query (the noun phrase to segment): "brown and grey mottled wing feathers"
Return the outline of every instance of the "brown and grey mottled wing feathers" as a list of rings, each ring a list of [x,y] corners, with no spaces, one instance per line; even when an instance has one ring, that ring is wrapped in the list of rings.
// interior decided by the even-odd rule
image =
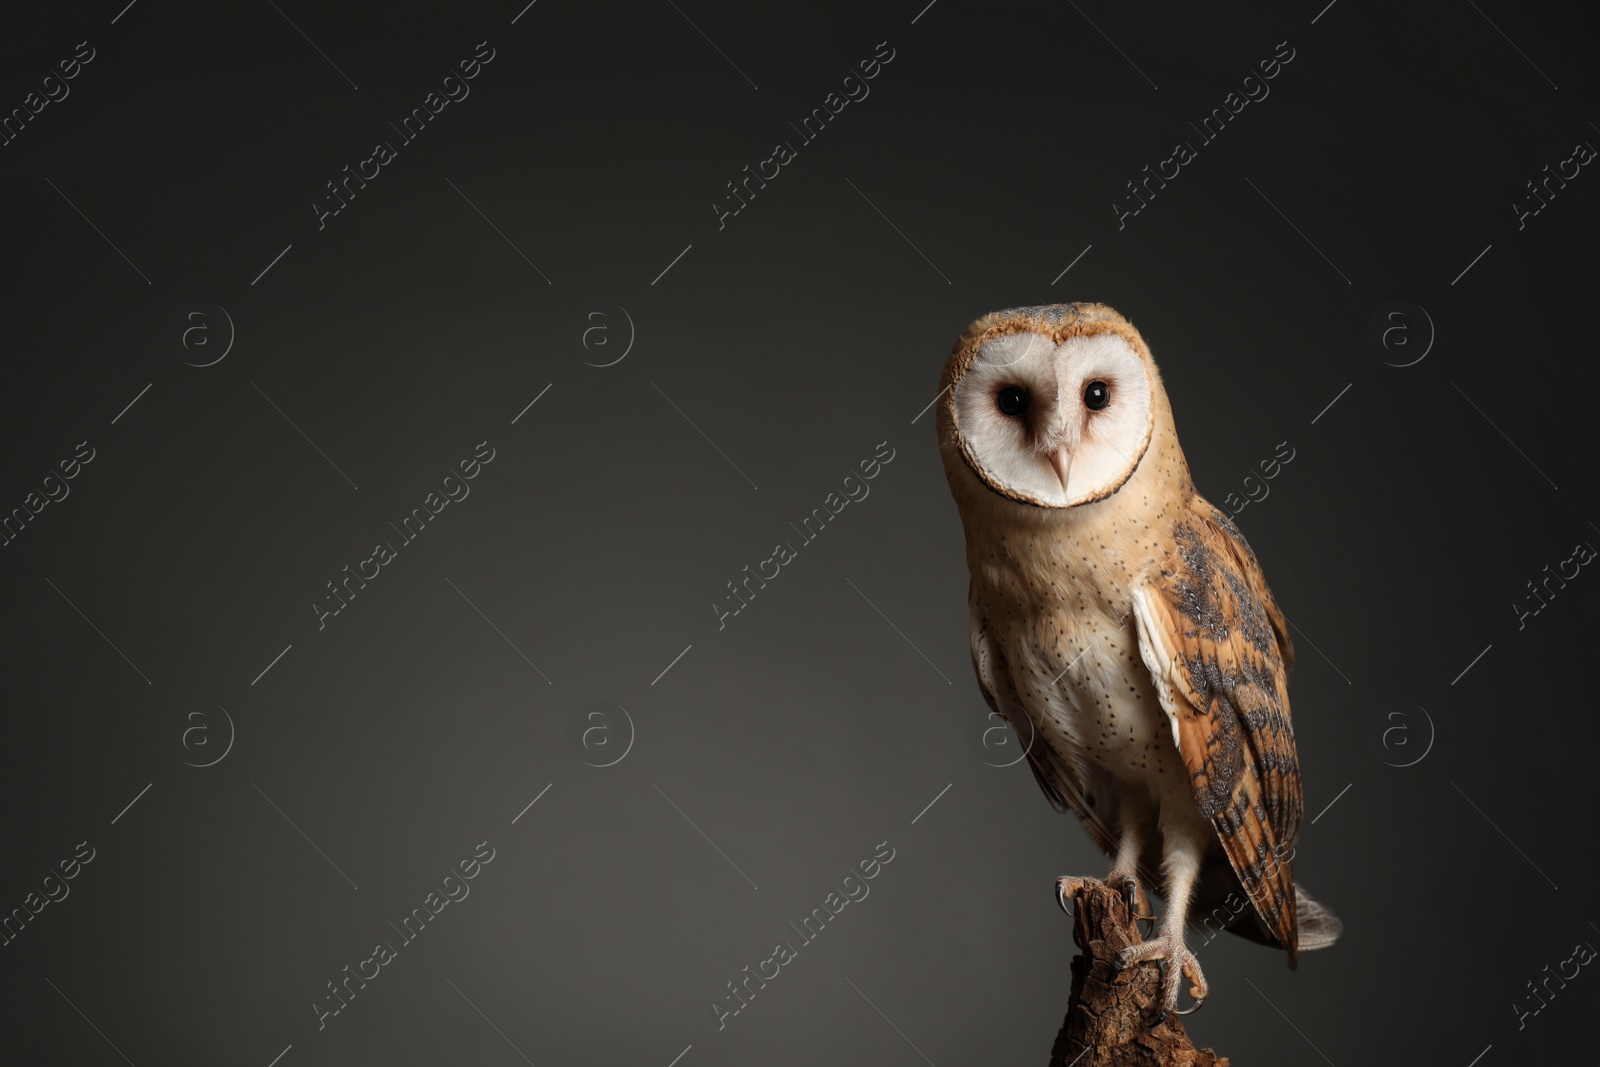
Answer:
[[[1289,859],[1300,829],[1304,804],[1287,698],[1286,662],[1290,655],[1284,620],[1264,582],[1256,559],[1234,524],[1198,497],[1176,524],[1170,549],[1136,582],[1133,599],[1142,657],[1154,677],[1201,814],[1212,822],[1227,858],[1266,929],[1287,949],[1293,967],[1298,947],[1296,896]]]
[[[1250,591],[1265,611],[1270,622],[1286,669],[1294,666],[1294,651],[1286,619],[1266,583],[1254,553],[1237,527],[1223,512],[1201,498],[1195,497],[1194,506],[1213,524],[1221,528],[1228,536],[1228,542],[1239,557],[1241,577]]]

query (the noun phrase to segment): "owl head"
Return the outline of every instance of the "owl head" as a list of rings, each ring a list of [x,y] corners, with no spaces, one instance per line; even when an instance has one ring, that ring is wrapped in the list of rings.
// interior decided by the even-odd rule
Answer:
[[[1154,361],[1141,335],[1117,312],[1101,304],[1061,304],[999,311],[979,318],[960,337],[944,370],[939,411],[940,438],[953,488],[974,476],[991,491],[1020,504],[1043,509],[1068,509],[1108,498],[1126,485],[1139,469],[1155,437],[1170,437],[1177,451],[1170,408]]]

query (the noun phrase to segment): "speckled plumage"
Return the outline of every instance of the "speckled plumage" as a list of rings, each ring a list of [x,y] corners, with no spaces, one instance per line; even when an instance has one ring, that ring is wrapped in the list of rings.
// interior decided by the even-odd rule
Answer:
[[[974,322],[958,341],[945,368],[937,430],[946,473],[967,533],[973,664],[986,700],[1023,737],[1034,737],[1027,758],[1045,794],[1058,808],[1075,812],[1124,876],[1163,871],[1169,918],[1175,908],[1179,955],[1185,912],[1198,917],[1241,888],[1252,906],[1220,925],[1287,950],[1292,966],[1300,946],[1297,910],[1317,927],[1305,947],[1321,947],[1337,935],[1337,919],[1307,898],[1298,906],[1291,861],[1304,807],[1285,682],[1292,649],[1285,622],[1240,531],[1195,491],[1158,372],[1143,338],[1125,319],[1103,304],[1077,304],[996,312]],[[1095,437],[1099,411],[1072,412],[1082,381],[1051,383],[1044,359],[1070,360],[1098,335],[1112,335],[1133,351],[1149,384],[1145,418],[1125,412],[1114,433]],[[1017,382],[1060,408],[1019,417],[1018,442],[992,443],[1005,428],[962,426],[962,413],[993,421],[963,381],[996,339],[1019,333],[1039,335],[1026,364],[1015,358]],[[1006,480],[1034,448],[1052,461],[1060,441],[1059,501]],[[1124,459],[1101,463],[1087,486],[1071,480],[1071,455],[1092,445]],[[1009,363],[985,369],[985,390],[1009,380]]]

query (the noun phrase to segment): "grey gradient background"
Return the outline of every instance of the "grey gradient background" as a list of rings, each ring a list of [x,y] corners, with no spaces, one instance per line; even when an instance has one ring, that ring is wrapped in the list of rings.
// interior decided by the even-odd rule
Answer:
[[[6,320],[0,506],[7,514],[85,439],[97,456],[0,554],[5,914],[84,840],[96,858],[0,952],[5,1061],[45,1064],[620,1064],[1043,1063],[1067,1002],[1071,924],[1050,899],[1055,876],[1107,869],[1075,821],[1055,814],[994,734],[968,665],[963,545],[925,409],[951,344],[969,320],[996,307],[1074,299],[1112,303],[1152,342],[1200,490],[1219,505],[1284,440],[1296,457],[1238,517],[1298,634],[1291,692],[1309,816],[1296,876],[1345,919],[1345,940],[1288,973],[1281,955],[1229,937],[1199,948],[1214,997],[1190,1031],[1237,1063],[1523,1063],[1572,1057],[1600,983],[1586,971],[1518,1028],[1527,984],[1600,935],[1592,841],[1594,608],[1600,581],[1585,570],[1520,630],[1513,603],[1582,541],[1600,545],[1592,431],[1595,178],[1587,168],[1520,232],[1510,202],[1596,130],[1593,24],[1577,5],[1308,3],[1155,8],[1105,5],[586,4],[216,5],[114,0],[10,18],[0,44],[0,108],[10,110],[84,39],[97,56],[0,156]],[[320,632],[310,604],[485,439],[497,450],[470,490]],[[310,204],[483,39],[497,57],[355,201],[319,231]],[[896,458],[782,575],[719,632],[712,603],[885,440]],[[1110,204],[1283,41],[1295,60],[1123,230]],[[723,230],[710,205],[883,40],[894,61]],[[870,887],[720,1032],[712,1003],[885,840],[896,852]],[[497,858],[322,1031],[312,1004],[484,839]],[[1424,306],[1438,334],[1426,360],[1397,369],[1366,344],[1368,316],[1393,299]],[[237,337],[215,367],[169,342],[168,319],[195,299],[225,307]],[[628,709],[601,747],[573,746],[577,709],[599,699]]]

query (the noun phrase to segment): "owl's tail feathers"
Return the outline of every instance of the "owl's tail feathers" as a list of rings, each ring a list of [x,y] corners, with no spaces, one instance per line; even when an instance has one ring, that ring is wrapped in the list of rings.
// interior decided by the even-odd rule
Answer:
[[[1343,933],[1343,924],[1332,910],[1312,898],[1303,887],[1295,883],[1299,949],[1305,951],[1321,949],[1333,945]]]
[[[1325,948],[1334,944],[1343,932],[1342,923],[1331,910],[1311,897],[1302,886],[1295,882],[1296,916],[1298,943],[1295,951],[1290,953],[1290,968],[1295,968],[1298,952]],[[1226,928],[1231,932],[1268,947],[1283,948],[1283,944],[1272,931],[1268,929],[1253,910],[1247,910]]]

